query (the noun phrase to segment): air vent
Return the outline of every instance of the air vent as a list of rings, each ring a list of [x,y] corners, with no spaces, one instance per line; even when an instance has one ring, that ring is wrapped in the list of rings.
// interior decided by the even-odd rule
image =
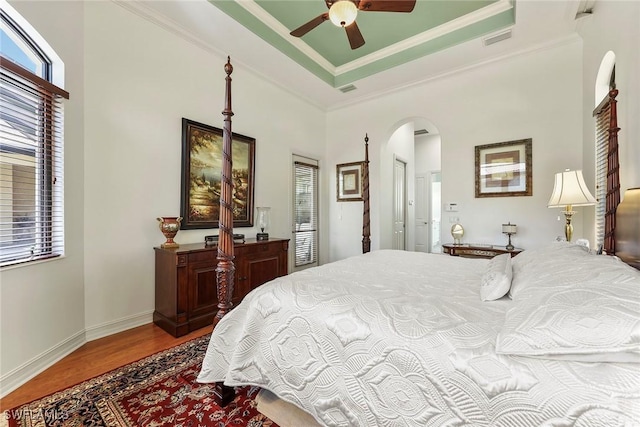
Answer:
[[[488,46],[499,42],[508,39],[512,37],[512,31],[513,30],[509,29],[505,31],[488,37],[483,39],[484,46]]]
[[[426,129],[419,129],[414,131],[414,136],[418,136],[425,135],[429,133]]]
[[[354,86],[354,85],[350,84],[346,86],[344,86],[338,89],[342,92],[345,93],[358,89]]]

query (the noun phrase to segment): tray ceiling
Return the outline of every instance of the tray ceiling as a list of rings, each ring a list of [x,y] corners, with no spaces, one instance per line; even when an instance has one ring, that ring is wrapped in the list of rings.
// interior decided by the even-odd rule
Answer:
[[[366,41],[365,45],[355,50],[351,50],[344,30],[327,21],[317,27],[301,38],[290,36],[289,32],[328,10],[323,0],[208,0],[215,6],[255,34],[325,82],[336,88],[473,39],[513,26],[515,22],[514,4],[508,0],[418,0],[412,13],[359,12],[356,21]]]

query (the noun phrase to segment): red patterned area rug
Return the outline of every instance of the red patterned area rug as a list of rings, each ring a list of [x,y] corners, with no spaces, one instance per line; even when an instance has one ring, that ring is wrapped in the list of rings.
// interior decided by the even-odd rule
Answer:
[[[216,426],[279,427],[257,411],[255,399],[260,389],[254,387],[237,388],[234,401],[221,409],[214,401],[212,385],[196,383],[196,379],[209,341],[209,335],[196,339],[130,364],[25,405],[6,411],[0,425],[37,427],[44,426],[79,426],[149,427],[166,426],[185,427]]]

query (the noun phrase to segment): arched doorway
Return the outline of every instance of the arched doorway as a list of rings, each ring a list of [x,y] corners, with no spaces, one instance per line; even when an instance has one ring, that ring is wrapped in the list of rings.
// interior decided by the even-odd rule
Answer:
[[[441,212],[440,174],[441,140],[438,128],[426,118],[414,117],[397,122],[392,128],[387,143],[383,144],[381,156],[381,170],[382,196],[385,200],[382,206],[389,206],[381,214],[381,223],[384,230],[388,230],[387,237],[381,236],[381,247],[426,252],[441,252],[440,224]]]

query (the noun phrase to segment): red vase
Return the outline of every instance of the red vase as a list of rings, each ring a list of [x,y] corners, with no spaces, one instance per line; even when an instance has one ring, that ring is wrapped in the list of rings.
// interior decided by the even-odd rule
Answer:
[[[164,236],[165,236],[166,240],[161,246],[163,248],[176,248],[180,246],[173,239],[179,230],[182,217],[158,217],[157,219],[159,222],[159,227]]]

